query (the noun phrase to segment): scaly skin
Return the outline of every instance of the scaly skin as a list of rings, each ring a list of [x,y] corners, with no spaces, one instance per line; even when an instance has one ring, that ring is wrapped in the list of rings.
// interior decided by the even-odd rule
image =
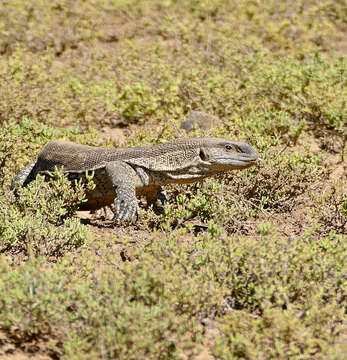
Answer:
[[[30,164],[19,173],[13,181],[11,187],[15,189],[21,186],[25,186],[35,179],[38,174],[43,174],[61,167],[71,181],[81,179],[86,182],[86,172],[94,172],[93,180],[96,185],[95,189],[86,193],[87,201],[81,205],[81,210],[94,210],[114,203],[115,218],[121,221],[130,221],[138,218],[140,213],[136,196],[145,196],[148,203],[154,203],[159,197],[163,202],[165,198],[162,189],[162,185],[177,183],[192,183],[214,175],[232,170],[247,168],[257,163],[260,159],[255,150],[249,144],[218,138],[189,138],[176,140],[172,142],[149,147],[126,148],[122,149],[94,147],[62,141],[54,141],[47,144],[41,152],[35,162]]]

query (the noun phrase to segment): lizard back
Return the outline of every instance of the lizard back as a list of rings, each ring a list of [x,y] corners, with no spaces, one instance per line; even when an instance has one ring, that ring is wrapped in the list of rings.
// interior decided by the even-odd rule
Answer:
[[[196,149],[201,143],[203,139],[195,138],[189,139],[182,139],[171,142],[172,143],[161,144],[150,147],[120,148],[106,148],[77,144],[67,141],[63,141],[59,140],[48,143],[38,156],[36,172],[45,171],[53,171],[55,167],[63,167],[65,172],[83,172],[87,170],[95,170],[104,167],[107,162],[121,160],[133,160],[133,162],[138,162],[134,159],[138,159],[139,164],[147,161],[143,159],[154,159],[159,157],[165,153],[175,152],[185,150],[187,151]]]

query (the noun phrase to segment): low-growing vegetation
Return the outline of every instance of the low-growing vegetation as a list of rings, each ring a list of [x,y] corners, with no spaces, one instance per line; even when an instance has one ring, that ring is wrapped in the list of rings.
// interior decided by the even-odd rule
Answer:
[[[301,0],[288,1],[150,0],[25,1],[7,0],[0,10],[0,358],[20,356],[41,359],[343,359],[347,351],[347,290],[346,103],[347,96],[346,55],[347,7],[345,1]],[[167,187],[169,200],[161,215],[141,205],[141,217],[136,224],[114,224],[107,214],[78,212],[78,205],[85,200],[84,185],[70,184],[61,172],[54,173],[49,183],[42,176],[23,189],[9,190],[15,175],[35,157],[46,143],[57,138],[98,146],[128,146],[149,145],[187,136],[216,136],[246,141],[256,149],[264,161],[249,169],[207,179],[203,183]],[[181,126],[193,111],[201,111],[219,120],[204,127],[197,123],[189,134]]]

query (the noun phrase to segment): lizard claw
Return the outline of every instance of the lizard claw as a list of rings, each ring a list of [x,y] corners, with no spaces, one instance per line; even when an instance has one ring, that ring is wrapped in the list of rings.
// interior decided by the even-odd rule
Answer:
[[[130,222],[139,218],[140,212],[136,198],[132,198],[122,195],[121,196],[117,196],[116,201],[115,199],[114,206],[115,218],[119,220],[119,221]]]

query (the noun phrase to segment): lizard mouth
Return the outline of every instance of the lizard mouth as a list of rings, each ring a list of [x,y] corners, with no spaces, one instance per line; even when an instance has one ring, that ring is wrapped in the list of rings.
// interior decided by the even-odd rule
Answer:
[[[252,156],[242,155],[234,158],[230,157],[221,157],[215,158],[215,160],[216,164],[225,165],[235,167],[247,167],[252,165],[258,162],[263,160],[258,157],[260,156]]]

